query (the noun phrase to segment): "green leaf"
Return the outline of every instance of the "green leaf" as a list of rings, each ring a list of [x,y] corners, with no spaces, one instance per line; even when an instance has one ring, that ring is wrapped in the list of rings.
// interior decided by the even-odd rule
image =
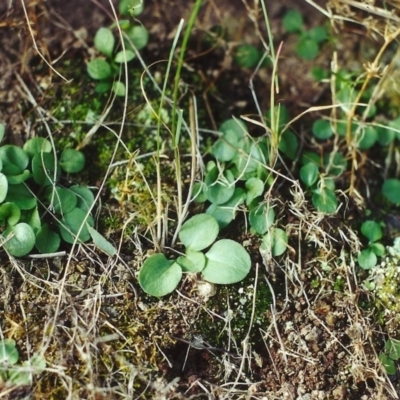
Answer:
[[[237,169],[237,175],[238,179],[244,180],[248,180],[250,177],[257,176],[260,166],[263,170],[267,160],[267,158],[263,151],[262,143],[257,143],[253,141],[246,138],[242,146],[242,151],[237,153],[232,161],[235,165]]]
[[[36,137],[30,139],[24,144],[23,149],[30,157],[32,157],[36,154],[45,153],[50,153],[52,150],[51,142],[47,139],[40,137]]]
[[[120,50],[115,56],[114,61],[117,63],[123,63],[128,62],[134,59],[135,58],[135,54],[133,51],[129,50],[124,50],[126,51]]]
[[[223,134],[222,137],[217,140],[212,147],[211,152],[216,159],[222,162],[227,162],[231,161],[239,150],[239,141],[236,132],[231,130]]]
[[[288,130],[284,131],[280,138],[279,144],[278,147],[280,151],[286,155],[289,159],[293,160],[295,159],[297,155],[298,145],[298,141],[297,137],[292,131]]]
[[[120,81],[115,81],[112,86],[112,89],[114,93],[118,96],[122,97],[126,95],[126,87],[124,83]]]
[[[17,257],[21,257],[27,255],[33,248],[35,244],[35,235],[33,229],[26,223],[19,223],[14,226],[11,226],[5,230],[2,235],[6,241],[3,245],[7,252],[13,256]]]
[[[144,8],[144,0],[121,0],[119,3],[119,10],[122,15],[127,15],[136,16],[140,14],[143,10]]]
[[[318,43],[314,40],[306,36],[300,39],[296,47],[296,51],[297,55],[304,59],[309,61],[315,59],[318,54],[319,50],[319,48]]]
[[[94,202],[94,195],[92,191],[86,186],[76,185],[74,185],[69,188],[69,190],[76,194],[77,198],[77,202],[76,207],[81,209],[85,212],[88,212],[91,208]]]
[[[206,264],[206,260],[205,256],[202,252],[198,251],[187,250],[185,255],[178,257],[177,262],[182,268],[183,271],[187,272],[196,273],[201,272],[204,268]]]
[[[386,354],[382,353],[379,355],[379,359],[385,369],[386,373],[389,375],[395,375],[397,370],[395,364],[393,360],[389,358]]]
[[[142,288],[147,294],[158,297],[164,296],[172,292],[178,285],[182,276],[182,270],[178,263],[166,259],[166,257],[162,254],[154,254],[147,259],[142,266],[139,272],[139,283]]]
[[[84,169],[85,163],[85,157],[83,153],[79,151],[74,149],[68,148],[69,149],[64,149],[62,153],[59,161],[61,168],[65,171],[69,173],[75,173],[79,172]]]
[[[10,175],[6,178],[8,178],[8,183],[9,185],[13,185],[20,184],[24,182],[29,178],[30,178],[31,174],[29,171],[30,170],[26,170],[21,173],[22,174],[14,175]]]
[[[105,27],[101,27],[96,33],[94,40],[95,47],[102,53],[110,58],[112,55],[115,43],[115,39],[113,34],[111,30]]]
[[[366,270],[373,268],[377,263],[377,257],[375,253],[369,248],[361,251],[358,256],[358,262],[361,268],[365,269]]]
[[[103,236],[97,231],[88,225],[87,224],[87,228],[96,247],[102,251],[109,256],[112,257],[116,254],[117,254],[117,249]]]
[[[57,251],[59,248],[61,240],[59,235],[55,232],[51,230],[50,226],[48,224],[44,224],[39,230],[36,235],[35,245],[39,252],[43,254],[53,253]]]
[[[384,196],[385,196],[387,200],[396,205],[400,205],[400,180],[396,179],[392,178],[394,179],[389,179],[385,180],[385,181],[382,188],[382,192]]]
[[[127,30],[126,33],[132,43],[137,50],[140,50],[146,46],[149,40],[149,34],[147,30],[147,29],[140,25],[141,26],[134,26]],[[125,41],[126,47],[131,47],[129,41]]]
[[[310,162],[302,167],[300,170],[300,177],[302,181],[307,187],[311,187],[317,180],[319,175],[319,171],[317,165],[313,163]]]
[[[375,144],[378,139],[378,137],[377,130],[372,126],[367,126],[363,128],[362,128],[357,139],[358,139],[358,148],[361,150],[366,150],[370,148]]]
[[[21,215],[21,211],[17,205],[13,203],[7,202],[3,203],[0,207],[0,224],[15,225],[19,222]]]
[[[87,71],[89,75],[92,79],[99,80],[110,78],[112,77],[112,70],[110,64],[106,61],[102,59],[94,59],[87,64]]]
[[[261,52],[258,48],[253,45],[248,44],[238,45],[235,51],[233,58],[235,62],[239,67],[246,68],[252,68],[256,67],[260,60],[262,56]]]
[[[100,81],[95,87],[95,92],[101,94],[109,92],[112,88],[112,81],[106,80],[102,81]]]
[[[324,164],[326,171],[326,173],[333,177],[337,177],[339,176],[346,171],[347,167],[347,161],[345,157],[340,153],[334,153],[330,154],[326,154],[324,158]]]
[[[386,251],[385,247],[383,244],[379,243],[373,243],[369,245],[369,246],[374,253],[379,257],[381,257],[385,255]]]
[[[23,183],[18,185],[13,185],[9,186],[7,194],[5,201],[7,202],[14,203],[22,210],[29,210],[34,208],[37,204],[37,199],[29,190]]]
[[[24,172],[27,167],[29,163],[29,157],[27,153],[19,147],[14,145],[5,145],[0,147],[0,159],[3,165],[2,172],[6,175],[18,175]]]
[[[228,132],[232,132],[236,135],[237,139],[237,141],[239,141],[245,138],[247,130],[247,128],[245,124],[242,120],[235,119],[231,118],[233,119],[229,119],[225,120],[219,128],[219,131],[222,132],[223,136],[225,136]]]
[[[5,125],[2,123],[0,123],[0,143],[3,139],[5,134]]]
[[[316,26],[308,31],[308,36],[313,40],[318,43],[320,43],[328,39],[328,33],[327,29],[323,26]]]
[[[333,131],[331,125],[331,124],[328,120],[320,119],[319,119],[314,122],[312,127],[312,131],[314,135],[317,139],[324,140],[328,139],[333,135]]]
[[[314,205],[319,211],[327,214],[331,214],[335,213],[338,204],[337,199],[335,194],[333,190],[326,188],[319,188],[315,190],[312,197],[312,201]]]
[[[245,184],[246,192],[246,204],[248,205],[256,198],[260,196],[264,193],[264,189],[265,187],[264,183],[261,179],[254,177],[252,177],[247,180]]]
[[[206,200],[207,202],[207,196],[206,192],[207,188],[204,182],[195,182],[195,184],[193,186],[192,195],[192,199],[197,203],[204,203]]]
[[[52,200],[53,202],[51,209],[53,209],[56,214],[65,214],[70,212],[76,207],[77,203],[77,197],[75,193],[67,189],[62,188],[57,186],[56,187],[50,186],[46,188],[44,195],[49,204]]]
[[[245,197],[246,199],[246,194],[243,188],[236,188],[234,193],[227,203],[221,204],[223,205],[211,204],[210,206],[206,211],[206,213],[214,217],[218,223],[220,229],[225,228],[235,217],[239,206],[244,203]]]
[[[188,249],[196,251],[202,250],[209,246],[214,242],[218,235],[219,231],[219,227],[217,222],[213,216],[206,214],[199,214],[194,216],[188,220],[183,224],[179,233],[179,237],[181,241],[185,246]]]
[[[89,215],[87,218],[87,213],[77,207],[70,212],[66,214],[61,218],[61,222],[59,225],[60,232],[62,237],[64,241],[71,244],[75,242],[75,241],[80,230],[78,241],[85,242],[89,240],[91,236],[87,228],[87,224],[93,227],[94,223],[93,218]]]
[[[208,172],[205,178],[205,183],[207,186],[207,198],[211,203],[218,204],[224,204],[231,198],[234,193],[235,189],[234,181],[235,181],[233,174],[230,170],[226,170],[220,173],[217,167]]]
[[[0,341],[0,366],[1,364],[10,365],[14,365],[18,362],[19,358],[19,354],[17,349],[15,340],[11,339],[5,339]]]
[[[368,238],[370,243],[375,242],[381,239],[383,235],[382,230],[380,224],[372,220],[368,220],[363,223],[361,227],[361,231],[363,235],[367,238]]]
[[[300,32],[303,30],[303,19],[302,15],[299,11],[295,10],[289,10],[284,16],[282,22],[284,30],[289,33]]]
[[[261,234],[265,234],[270,227],[271,227],[274,222],[275,218],[275,213],[272,207],[267,204],[263,203],[251,210],[249,214],[249,218],[250,226],[254,229],[256,233]]]
[[[51,185],[59,180],[61,173],[60,169],[56,161],[53,153],[38,153],[33,156],[32,163],[32,171],[34,182],[40,185],[43,186]]]
[[[8,181],[6,176],[2,173],[0,173],[0,203],[2,203],[5,199],[7,195],[8,189]]]
[[[261,250],[267,251],[271,253],[275,257],[282,255],[287,249],[288,237],[285,231],[279,228],[271,228],[263,238],[260,247]]]
[[[385,354],[387,354],[390,359],[395,360],[399,360],[400,358],[400,341],[395,339],[388,339],[385,344]]]
[[[215,243],[206,254],[206,266],[202,272],[203,278],[211,283],[222,284],[230,284],[238,282],[244,279],[250,271],[251,265],[251,260],[249,255],[242,245],[232,240],[226,238]]]

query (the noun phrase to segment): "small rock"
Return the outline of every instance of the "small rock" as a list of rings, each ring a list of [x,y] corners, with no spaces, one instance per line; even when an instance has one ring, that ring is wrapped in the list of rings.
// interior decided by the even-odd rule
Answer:
[[[346,398],[346,388],[342,385],[337,387],[332,391],[332,393],[333,399],[338,400],[345,400]]]
[[[305,336],[305,340],[309,342],[317,342],[320,340],[321,332],[322,334],[321,330],[316,327],[313,327],[310,332]]]

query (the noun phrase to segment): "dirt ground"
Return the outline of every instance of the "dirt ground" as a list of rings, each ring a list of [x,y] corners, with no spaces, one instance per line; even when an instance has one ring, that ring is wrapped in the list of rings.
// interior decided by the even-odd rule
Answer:
[[[290,249],[288,256],[266,265],[251,243],[248,248],[252,255],[253,271],[248,281],[236,285],[217,301],[200,295],[196,282],[186,280],[176,293],[161,300],[147,297],[140,288],[136,276],[148,245],[143,226],[132,229],[130,238],[120,240],[122,227],[110,233],[110,238],[120,244],[118,257],[107,258],[92,246],[78,246],[67,256],[54,259],[10,259],[2,252],[0,267],[0,334],[16,339],[22,359],[27,359],[33,351],[42,351],[47,361],[47,371],[35,378],[32,387],[1,387],[0,397],[11,399],[120,399],[137,398],[160,399],[228,399],[365,400],[398,398],[400,381],[386,376],[377,358],[377,350],[383,343],[382,327],[371,325],[369,311],[359,306],[369,300],[358,280],[354,265],[345,256],[361,246],[352,229],[354,219],[362,213],[362,207],[349,200],[347,211],[333,217],[321,217],[315,213],[299,186],[276,189],[271,201],[279,210],[280,222],[290,227]],[[0,121],[6,125],[6,143],[23,144],[28,138],[44,133],[43,124],[47,121],[57,135],[65,135],[70,126],[56,124],[54,104],[59,104],[53,93],[68,93],[72,78],[93,89],[87,79],[64,66],[69,62],[82,71],[93,53],[93,36],[97,29],[114,21],[108,1],[55,0],[26,2],[25,10],[17,0],[0,3]],[[193,73],[193,90],[204,108],[204,129],[214,129],[227,117],[254,114],[256,109],[249,85],[252,72],[238,67],[232,61],[233,46],[239,42],[259,44],[255,25],[249,17],[251,5],[239,0],[207,1],[195,25],[185,68]],[[266,4],[276,44],[283,43],[279,66],[280,100],[294,116],[315,105],[330,104],[329,83],[316,83],[311,74],[312,65],[330,68],[333,50],[337,51],[339,62],[355,68],[362,65],[364,47],[375,43],[361,26],[345,25],[337,35],[338,39],[326,45],[314,62],[302,61],[294,52],[295,39],[282,31],[282,17],[289,8],[301,9],[308,26],[323,24],[326,18],[306,1],[282,0]],[[150,43],[142,54],[147,64],[167,58],[180,18],[188,19],[190,2],[153,0],[146,2],[145,12],[137,18],[150,32]],[[230,313],[237,319],[234,293],[241,293],[247,287],[252,287],[251,296],[273,287],[269,303],[262,311],[262,323],[251,327],[251,340],[224,327],[231,324]],[[264,69],[254,79],[254,89],[261,109],[268,109],[272,71]],[[214,25],[226,26],[228,38],[221,49],[205,49],[202,38]],[[310,114],[293,125],[305,147],[310,145]],[[105,189],[101,219],[112,213],[127,214]],[[219,334],[205,338],[202,324],[218,326]],[[253,302],[249,301],[241,319],[250,320]],[[91,175],[89,185],[95,185],[104,178]],[[194,335],[202,330],[202,342],[193,341]],[[329,271],[320,269],[329,262]],[[115,115],[119,113],[117,101]]]

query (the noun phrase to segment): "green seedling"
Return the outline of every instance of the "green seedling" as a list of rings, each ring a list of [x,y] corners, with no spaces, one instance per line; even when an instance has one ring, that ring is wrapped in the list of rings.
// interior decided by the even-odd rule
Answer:
[[[36,374],[40,374],[46,367],[46,361],[44,357],[40,355],[33,355],[31,359],[20,364],[18,364],[19,358],[19,354],[17,349],[15,340],[11,339],[0,340],[0,385],[9,386],[17,385],[20,386],[32,385],[33,375]]]
[[[364,222],[361,227],[361,234],[368,239],[368,243],[367,247],[360,252],[358,256],[358,262],[361,268],[366,269],[370,269],[374,267],[377,263],[377,257],[382,257],[385,253],[385,247],[378,241],[383,237],[382,230],[380,224],[372,220]]]
[[[318,54],[322,43],[328,39],[328,32],[326,28],[322,26],[318,26],[309,30],[304,29],[304,23],[302,14],[296,10],[290,10],[285,15],[283,19],[283,26],[286,32],[300,35],[299,36],[299,40],[296,47],[296,52],[298,56],[306,60],[313,60]]]
[[[400,360],[400,341],[395,339],[388,339],[385,344],[385,347],[384,351],[380,353],[379,358],[385,370],[388,375],[395,375],[397,370],[396,365],[396,361]]]
[[[300,169],[300,179],[307,188],[312,194],[312,201],[317,210],[324,213],[329,214],[335,213],[338,205],[338,201],[335,192],[335,180],[345,172],[347,168],[347,162],[345,158],[341,153],[335,152],[326,155],[325,157],[321,158],[315,153],[305,152],[301,159],[303,165]]]
[[[42,138],[32,138],[26,142],[22,148],[14,145],[6,145],[0,146],[0,224],[2,243],[5,250],[12,256],[19,257],[27,255],[35,248],[41,253],[55,253],[59,248],[62,241],[72,244],[76,241],[85,242],[92,238],[95,244],[109,255],[114,255],[116,251],[100,234],[93,229],[94,221],[90,213],[94,200],[93,192],[86,186],[80,185],[73,185],[68,188],[61,186],[60,181],[63,173],[71,174],[80,172],[84,168],[85,160],[83,153],[74,149],[64,149],[59,156],[54,152],[49,140]]]
[[[238,66],[244,68],[255,68],[259,63],[263,55],[260,49],[253,45],[247,44],[243,44],[236,47],[233,59]]]
[[[125,84],[120,80],[121,70],[120,65],[131,61],[137,56],[135,52],[142,49],[147,45],[149,37],[148,31],[141,25],[132,25],[129,20],[118,21],[123,34],[124,47],[115,53],[116,44],[116,40],[113,32],[110,28],[102,27],[95,33],[94,42],[95,48],[104,56],[95,58],[88,63],[87,67],[87,71],[90,77],[98,82],[95,89],[97,93],[105,93],[112,89],[117,96],[124,96],[126,92]],[[130,13],[137,15],[136,13],[140,13],[143,5],[142,2],[129,0],[120,2],[120,11],[125,14]]]
[[[238,243],[232,240],[224,239],[216,241],[220,229],[217,220],[208,214],[199,214],[184,222],[179,233],[180,240],[185,247],[185,254],[173,260],[167,259],[164,254],[159,253],[151,256],[145,261],[139,272],[139,282],[143,290],[150,295],[158,297],[164,296],[174,291],[181,279],[183,273],[201,273],[203,279],[209,282],[217,284],[230,284],[238,282],[244,279],[250,271],[251,263],[250,257],[246,250]],[[203,253],[208,247],[208,251]]]

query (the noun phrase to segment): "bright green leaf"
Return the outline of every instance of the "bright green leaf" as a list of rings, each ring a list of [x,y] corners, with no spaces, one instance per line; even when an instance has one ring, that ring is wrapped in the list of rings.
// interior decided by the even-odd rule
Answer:
[[[326,188],[319,188],[315,190],[312,197],[312,201],[315,207],[321,212],[328,214],[332,214],[336,211],[338,203],[335,193],[331,190],[325,187]]]
[[[375,253],[370,249],[369,248],[361,251],[358,256],[358,262],[361,268],[365,269],[366,270],[373,268],[377,263],[377,257]]]
[[[117,254],[117,249],[103,236],[97,231],[88,225],[87,224],[87,228],[96,247],[102,251],[109,256],[112,257],[116,254]]]
[[[114,60],[116,63],[123,63],[128,62],[134,59],[135,58],[135,54],[133,51],[129,50],[125,50],[125,51],[122,50],[118,52],[115,57]]]
[[[383,195],[385,196],[387,200],[396,205],[400,205],[400,180],[396,179],[392,178],[394,179],[386,179],[383,185],[382,190]]]
[[[251,265],[251,260],[249,255],[242,245],[232,240],[226,238],[215,243],[206,254],[206,266],[202,272],[203,278],[211,283],[222,284],[230,284],[238,282],[244,279],[250,271]]]
[[[211,216],[207,214],[199,214],[194,216],[188,220],[183,224],[179,233],[179,237],[181,241],[185,246],[188,249],[196,251],[202,250],[209,246],[214,242],[218,235],[219,231],[219,227],[217,221]]]
[[[142,288],[147,294],[158,297],[164,296],[172,292],[178,285],[182,276],[182,270],[178,263],[166,259],[166,257],[162,254],[155,254],[146,259],[139,272],[139,283]]]
[[[382,229],[380,225],[380,224],[372,220],[368,220],[363,223],[361,227],[361,231],[364,236],[369,239],[370,242],[374,242],[379,240],[383,237]]]
[[[4,246],[8,253],[16,257],[21,257],[27,255],[33,248],[35,244],[35,235],[33,229],[26,223],[19,223],[14,226],[11,226],[3,232],[3,237],[5,241]]]
[[[110,64],[106,61],[105,60],[96,58],[91,61],[87,64],[87,71],[89,75],[92,79],[99,80],[110,78],[112,77],[112,70]]]
[[[74,149],[68,148],[69,149],[64,149],[62,153],[59,161],[61,168],[65,171],[69,173],[75,173],[79,172],[84,168],[85,164],[85,157],[83,153],[79,151]]]
[[[275,218],[275,213],[272,207],[267,204],[263,203],[251,210],[249,214],[249,218],[250,226],[254,229],[256,233],[261,234],[265,234],[270,227],[271,227],[274,222]]]
[[[312,131],[314,135],[317,139],[324,140],[328,139],[333,135],[333,131],[331,125],[331,123],[327,120],[323,119],[319,119],[314,122],[312,127]]]
[[[36,154],[45,153],[50,153],[52,150],[51,142],[47,139],[40,137],[35,137],[30,139],[24,144],[23,149],[28,155],[32,157]]]
[[[182,268],[183,271],[187,272],[196,273],[201,272],[204,268],[206,264],[206,260],[205,256],[202,252],[198,251],[187,250],[185,255],[178,257],[177,262]]]
[[[8,181],[6,176],[2,173],[0,173],[0,203],[2,203],[5,199],[7,195],[8,189]]]
[[[259,249],[270,252],[272,256],[276,257],[281,255],[287,250],[288,237],[285,231],[279,228],[271,228],[263,238]]]
[[[83,242],[87,242],[90,238],[90,234],[87,228],[87,224],[93,227],[94,223],[93,218],[89,215],[87,218],[87,213],[77,207],[70,212],[66,214],[61,218],[61,222],[59,225],[60,232],[62,237],[64,241],[71,244],[75,242],[79,231],[80,232],[78,239]]]
[[[39,252],[43,254],[53,253],[57,251],[59,248],[61,240],[59,235],[55,232],[51,230],[50,226],[48,224],[44,224],[39,230],[36,235],[35,245]]]
[[[300,176],[301,180],[307,187],[311,187],[317,180],[319,175],[319,171],[317,165],[314,163],[309,163],[305,164],[300,170]]]
[[[113,34],[111,30],[105,27],[101,27],[96,33],[95,35],[94,42],[95,46],[100,52],[109,57],[113,56],[112,55],[115,43],[115,39]]]

